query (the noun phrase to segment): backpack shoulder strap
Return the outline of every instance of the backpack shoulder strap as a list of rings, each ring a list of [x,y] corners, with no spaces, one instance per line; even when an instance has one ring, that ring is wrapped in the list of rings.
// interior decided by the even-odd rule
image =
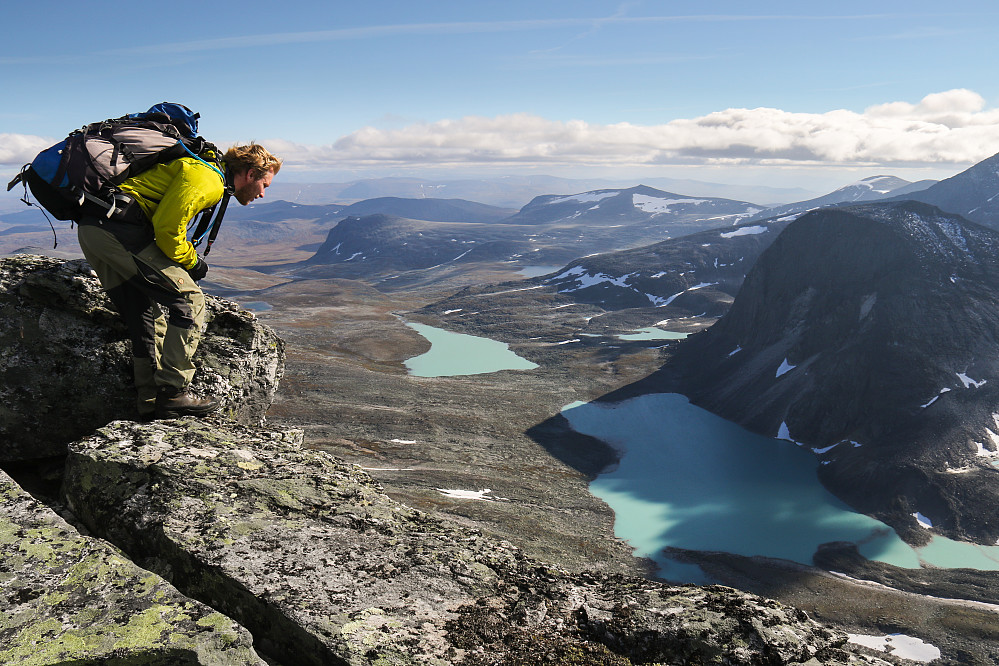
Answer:
[[[233,194],[234,188],[231,174],[227,168],[223,176],[225,183],[225,190],[222,198],[218,204],[207,209],[201,213],[191,241],[196,248],[207,238],[207,243],[202,255],[207,256],[219,232],[222,220],[226,211],[229,201]],[[217,150],[215,150],[216,160],[220,167],[221,163],[217,158]],[[223,173],[219,169],[213,166],[218,172]]]

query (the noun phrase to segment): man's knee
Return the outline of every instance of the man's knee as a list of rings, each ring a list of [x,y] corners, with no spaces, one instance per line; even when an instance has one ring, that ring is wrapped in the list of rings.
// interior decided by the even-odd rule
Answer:
[[[205,297],[199,289],[195,291],[186,291],[181,293],[172,302],[167,304],[169,314],[168,323],[172,326],[183,329],[195,330],[200,332],[204,325],[206,317],[206,310]]]

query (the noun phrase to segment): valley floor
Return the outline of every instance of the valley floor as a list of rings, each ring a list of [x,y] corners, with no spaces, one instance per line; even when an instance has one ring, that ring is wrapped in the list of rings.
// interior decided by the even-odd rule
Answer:
[[[310,280],[307,288],[317,290],[314,300],[299,291],[281,303],[272,290],[267,297],[272,309],[257,313],[260,320],[275,328],[288,344],[286,376],[269,415],[269,422],[304,427],[309,446],[325,449],[366,469],[396,500],[480,528],[511,541],[533,555],[573,569],[597,568],[609,571],[649,573],[648,565],[632,557],[630,547],[613,537],[613,515],[609,508],[586,491],[590,475],[612,461],[612,452],[567,429],[527,434],[572,401],[593,399],[638,378],[656,363],[657,354],[653,349],[613,362],[564,354],[562,362],[534,371],[509,371],[461,377],[425,378],[409,376],[402,361],[426,351],[429,343],[405,325],[398,313],[415,310],[427,303],[419,294],[383,296],[349,280],[320,284]]]

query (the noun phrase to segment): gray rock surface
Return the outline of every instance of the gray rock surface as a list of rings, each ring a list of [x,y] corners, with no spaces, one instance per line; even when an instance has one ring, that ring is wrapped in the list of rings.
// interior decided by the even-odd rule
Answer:
[[[66,444],[114,420],[135,417],[131,348],[125,329],[88,264],[81,260],[66,261],[34,254],[0,258],[0,441],[0,461],[22,460],[64,454]],[[220,396],[226,416],[243,423],[259,423],[270,404],[284,368],[284,343],[269,329],[233,303],[208,296],[208,326],[195,359],[199,369],[192,386],[195,391]]]
[[[145,423],[117,422],[70,446],[65,483],[67,502],[85,524],[192,596],[235,618],[254,633],[260,651],[282,664],[500,664],[559,663],[808,664],[887,663],[853,653],[843,634],[818,625],[793,608],[724,587],[671,586],[639,578],[601,574],[570,574],[527,557],[514,547],[391,501],[364,472],[323,452],[301,448],[301,431],[243,426],[213,419]]]
[[[265,664],[254,652],[250,634],[230,619],[208,607],[184,596],[160,577],[135,565],[105,541],[81,535],[50,509],[36,501],[0,471],[0,663],[5,665],[94,664],[120,664],[232,666]]]

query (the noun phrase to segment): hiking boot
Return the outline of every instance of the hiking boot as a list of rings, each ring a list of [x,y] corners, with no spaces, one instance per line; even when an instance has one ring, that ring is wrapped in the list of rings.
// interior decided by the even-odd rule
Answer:
[[[191,394],[186,388],[166,387],[160,387],[157,394],[155,414],[158,419],[178,418],[182,416],[205,416],[219,407],[219,400],[211,398],[201,398]]]

